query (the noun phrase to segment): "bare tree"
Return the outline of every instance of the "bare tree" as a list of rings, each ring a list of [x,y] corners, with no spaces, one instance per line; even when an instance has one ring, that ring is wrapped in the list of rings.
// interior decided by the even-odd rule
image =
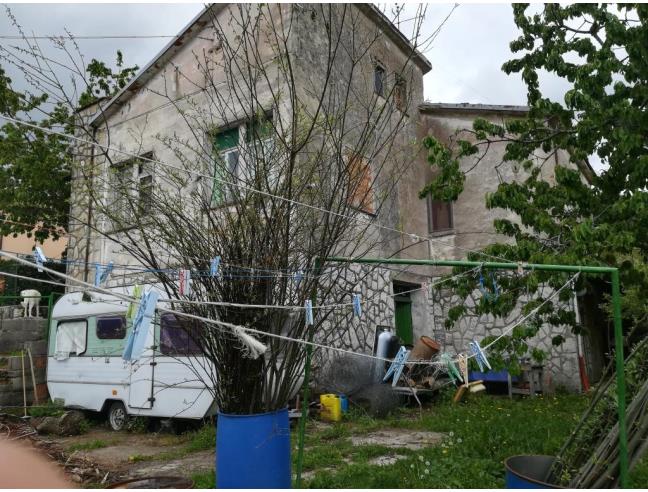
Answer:
[[[262,4],[233,4],[208,7],[208,20],[197,40],[188,40],[183,64],[172,59],[117,112],[108,113],[102,103],[90,119],[81,112],[75,122],[77,164],[75,169],[72,215],[80,231],[87,231],[86,257],[91,261],[93,242],[149,270],[148,277],[131,280],[155,282],[165,290],[173,308],[189,315],[180,322],[210,363],[203,365],[200,357],[191,357],[197,375],[209,373],[208,385],[222,411],[241,414],[283,408],[301,384],[306,349],[300,341],[314,338],[333,344],[347,334],[353,286],[338,280],[349,277],[348,266],[327,264],[326,258],[338,254],[363,256],[373,252],[395,254],[403,247],[393,212],[396,186],[418,153],[413,122],[408,118],[422,92],[417,44],[426,8],[416,8],[410,44],[403,39],[385,43],[389,20],[373,7],[342,5]],[[250,344],[250,335],[226,325],[198,322],[192,315],[255,330],[254,337],[268,348],[261,357]],[[313,327],[306,324],[304,304],[310,298],[315,306],[348,305],[316,309]],[[192,271],[191,290],[181,290],[178,275],[179,268]],[[66,63],[78,84],[84,81],[83,69],[75,63]],[[48,79],[49,90],[69,94],[68,86]],[[210,273],[211,259],[223,258],[217,276]],[[34,45],[28,54],[40,61],[47,57]],[[40,74],[39,66],[22,66],[26,74]],[[74,60],[73,51],[60,41],[61,48]],[[195,355],[188,340],[185,355]],[[72,96],[58,98],[73,105]],[[251,309],[240,304],[272,307]],[[356,279],[372,274],[367,268]]]

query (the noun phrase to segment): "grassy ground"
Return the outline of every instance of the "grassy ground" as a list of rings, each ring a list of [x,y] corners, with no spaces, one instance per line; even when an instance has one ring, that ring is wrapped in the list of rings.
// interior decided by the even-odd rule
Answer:
[[[306,481],[303,486],[314,488],[504,488],[504,472],[503,461],[508,457],[520,454],[540,454],[555,455],[587,405],[587,397],[580,395],[567,395],[509,400],[505,397],[478,395],[465,403],[454,405],[449,400],[450,394],[446,394],[440,401],[425,410],[422,417],[418,419],[418,412],[405,412],[384,421],[376,421],[365,417],[353,418],[324,431],[307,434],[304,469],[316,472],[313,478]],[[348,437],[352,434],[359,434],[386,427],[444,432],[447,438],[439,445],[417,451],[386,449],[376,446],[351,447]],[[630,473],[630,483],[633,488],[646,488],[648,484],[648,455]],[[373,457],[388,454],[406,456],[392,465],[378,466],[367,462]]]
[[[482,394],[472,396],[465,402],[457,405],[451,404],[449,392],[427,407],[420,418],[417,409],[401,410],[398,415],[382,420],[376,420],[356,412],[341,423],[325,426],[315,421],[308,422],[304,460],[305,488],[500,488],[504,486],[504,458],[519,454],[555,454],[587,405],[587,397],[576,395],[558,395],[554,397],[522,398],[510,399]],[[416,451],[401,448],[395,449],[377,445],[353,446],[349,437],[387,428],[396,428],[440,432],[447,436],[440,444]],[[214,426],[206,426],[202,429],[182,435],[183,448],[165,456],[169,459],[207,449],[213,449],[215,438]],[[648,486],[648,457],[631,472],[631,486],[638,488]],[[192,475],[196,488],[214,488],[215,476],[213,470]],[[372,458],[398,455],[398,462],[381,467],[371,463]],[[293,473],[296,469],[297,431],[293,429]]]
[[[555,454],[587,404],[585,397],[570,395],[529,399],[512,399],[482,395],[473,396],[469,401],[456,405],[452,404],[447,393],[440,401],[432,404],[419,419],[418,412],[404,412],[385,421],[377,421],[364,417],[341,423],[326,431],[307,435],[304,469],[316,472],[306,485],[318,488],[355,488],[359,487],[378,488],[406,487],[411,488],[495,488],[504,486],[503,459],[518,454]],[[349,438],[351,434],[365,433],[383,427],[393,427],[446,433],[446,439],[439,445],[415,451],[404,449],[389,450],[378,446],[352,447]],[[388,454],[406,456],[393,464],[385,466],[373,465],[367,462],[373,457]]]

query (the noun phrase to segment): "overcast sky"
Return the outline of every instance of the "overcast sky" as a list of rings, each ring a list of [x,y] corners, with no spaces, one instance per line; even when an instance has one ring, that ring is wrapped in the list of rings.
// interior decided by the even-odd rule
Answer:
[[[433,65],[433,69],[425,78],[425,98],[434,102],[463,102],[499,104],[526,104],[525,88],[518,75],[506,76],[500,69],[503,62],[510,58],[508,43],[517,36],[510,4],[461,4],[453,13],[429,50],[425,53]],[[201,4],[15,4],[10,7],[26,32],[40,35],[64,33],[65,28],[77,35],[174,35],[203,8]],[[115,50],[122,49],[127,64],[144,65],[169,41],[164,39],[78,40],[86,59],[96,58],[107,61],[113,61]],[[429,4],[423,34],[432,32],[452,9],[452,4]],[[0,34],[17,34],[5,15],[0,15]],[[547,84],[544,89],[557,98],[561,98],[561,84]]]
[[[526,105],[526,90],[518,73],[508,76],[501,71],[502,63],[513,57],[508,44],[520,34],[514,24],[511,4],[495,4],[461,4],[452,13],[433,43],[425,52],[434,67],[424,78],[425,99],[430,102],[503,104]],[[64,34],[66,29],[78,36],[159,35],[176,35],[203,7],[203,3],[184,3],[180,4],[13,4],[9,6],[26,33],[38,35]],[[113,63],[117,48],[123,52],[126,65],[138,65],[142,68],[170,39],[139,39],[77,40],[87,61],[93,58]],[[422,36],[424,38],[434,31],[452,10],[453,3],[435,3],[428,5]],[[541,73],[540,80],[542,93],[561,103],[567,86],[564,81]],[[0,35],[14,35],[18,33],[3,11],[0,15]],[[13,68],[4,66],[15,81],[16,89],[25,87]],[[408,19],[408,11],[413,13],[416,4],[411,3],[400,18]],[[400,27],[408,35],[408,23]],[[601,165],[595,157],[593,164],[597,168]],[[0,40],[4,44],[17,42]],[[541,8],[535,4],[531,9]]]

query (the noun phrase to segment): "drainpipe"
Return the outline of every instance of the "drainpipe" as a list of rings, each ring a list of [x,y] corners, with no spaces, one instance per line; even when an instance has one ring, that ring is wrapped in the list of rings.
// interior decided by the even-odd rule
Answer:
[[[90,194],[88,194],[89,200],[87,213],[86,238],[86,244],[84,268],[84,282],[88,282],[89,276],[90,243],[91,239],[91,222],[93,213],[92,200]],[[90,186],[93,186],[93,177],[95,157],[95,146],[91,144],[90,165]],[[92,135],[93,142],[96,141],[96,136],[97,128],[93,126]]]

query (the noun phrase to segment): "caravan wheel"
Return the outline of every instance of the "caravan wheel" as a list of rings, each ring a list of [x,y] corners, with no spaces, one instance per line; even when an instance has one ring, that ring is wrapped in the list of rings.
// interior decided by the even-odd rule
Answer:
[[[108,418],[111,428],[115,431],[119,431],[123,429],[126,423],[127,419],[127,413],[124,406],[122,402],[113,402],[110,407],[108,413]]]

